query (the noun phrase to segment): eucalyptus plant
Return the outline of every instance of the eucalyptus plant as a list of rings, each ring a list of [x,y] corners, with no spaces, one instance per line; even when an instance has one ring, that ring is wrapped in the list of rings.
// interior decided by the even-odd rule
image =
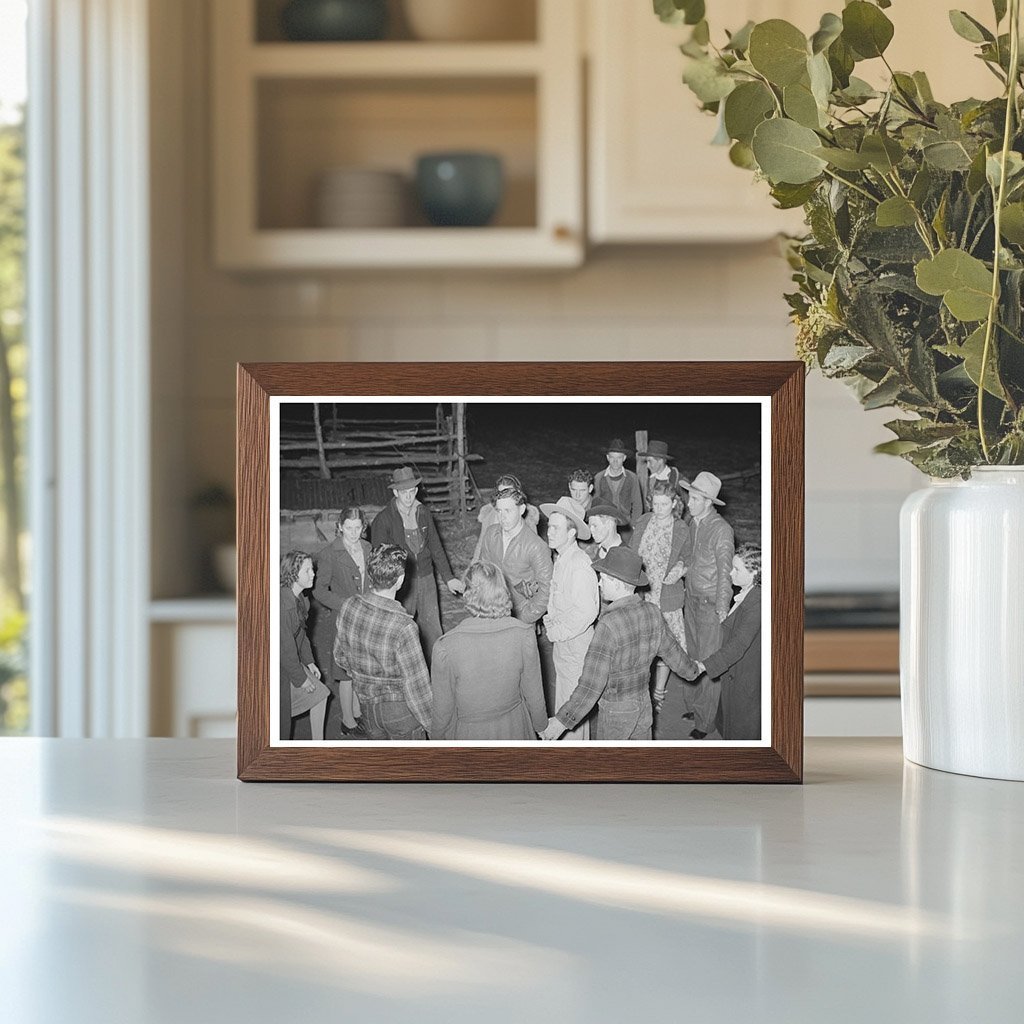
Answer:
[[[938,103],[923,72],[894,70],[885,56],[895,30],[885,12],[891,0],[851,0],[839,14],[825,13],[810,38],[784,19],[750,22],[713,44],[703,0],[653,0],[661,21],[693,26],[681,49],[686,59],[683,81],[718,122],[717,142],[729,145],[730,161],[767,180],[779,208],[803,207],[808,232],[785,243],[797,291],[786,296],[797,331],[797,351],[808,366],[850,385],[866,409],[894,407],[910,415],[886,424],[896,437],[876,450],[905,458],[927,474],[939,477],[968,476],[973,465],[1024,463],[1024,149],[1020,113],[1020,0],[995,0],[989,26],[956,9],[948,13],[952,29],[968,43],[998,83],[997,96]],[[878,91],[854,73],[864,61],[878,61],[885,67],[888,87]]]

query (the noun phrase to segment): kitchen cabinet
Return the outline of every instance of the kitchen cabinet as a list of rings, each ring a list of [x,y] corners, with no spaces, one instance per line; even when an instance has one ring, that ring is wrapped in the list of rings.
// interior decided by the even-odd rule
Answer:
[[[696,100],[680,80],[684,63],[677,46],[689,36],[689,27],[662,25],[646,0],[588,0],[588,223],[592,243],[753,241],[804,229],[801,211],[776,211],[768,195],[767,185],[729,162],[727,148],[709,145],[716,130],[716,120],[699,111]],[[927,71],[937,98],[945,102],[968,97],[996,95],[998,84],[971,54],[972,46],[954,34],[945,11],[924,0],[903,0],[886,11],[897,31],[887,56],[895,68]],[[818,0],[711,0],[707,5],[713,40],[753,19],[785,18],[809,35],[817,29],[821,13],[844,6]],[[888,75],[878,60],[859,63],[857,74],[879,85]],[[972,0],[958,5],[988,24],[993,20],[990,0]]]
[[[218,266],[233,269],[572,266],[583,261],[582,158],[582,79],[578,4],[557,0],[536,0],[534,38],[503,41],[438,43],[399,37],[370,42],[293,42],[280,38],[275,0],[220,0],[212,6],[212,115],[214,251]],[[504,199],[494,224],[481,228],[430,227],[411,201],[403,226],[353,229],[318,226],[313,197],[325,173],[344,167],[398,172],[411,179],[419,153],[475,149],[499,154],[507,178]]]
[[[662,25],[648,4],[618,0],[589,0],[588,109],[588,225],[592,243],[760,241],[783,231],[798,231],[803,223],[799,211],[774,210],[766,184],[754,182],[750,173],[730,164],[727,148],[709,144],[716,131],[716,120],[703,113],[681,79],[684,61],[677,47],[689,36],[690,27]],[[728,5],[708,3],[713,38],[720,38],[724,28],[737,29],[750,19],[786,16],[804,27],[811,22],[797,9],[822,10],[821,0],[732,0]]]

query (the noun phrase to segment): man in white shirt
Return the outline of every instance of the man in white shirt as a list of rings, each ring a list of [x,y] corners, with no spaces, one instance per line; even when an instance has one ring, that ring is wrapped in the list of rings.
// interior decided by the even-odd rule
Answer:
[[[589,557],[579,546],[577,539],[589,540],[591,533],[577,505],[569,496],[563,496],[557,503],[541,505],[541,512],[548,517],[547,543],[556,553],[547,612],[543,620],[548,639],[552,642],[554,665],[556,673],[554,707],[561,707],[573,692],[579,680],[600,607],[598,581]],[[585,720],[565,737],[570,740],[589,740],[589,722]]]

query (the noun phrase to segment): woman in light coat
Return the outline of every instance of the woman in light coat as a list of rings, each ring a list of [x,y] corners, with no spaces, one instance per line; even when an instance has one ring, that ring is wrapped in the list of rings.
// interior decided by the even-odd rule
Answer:
[[[489,561],[472,563],[465,576],[465,603],[472,616],[462,621],[435,643],[431,665],[431,682],[433,693],[433,717],[430,735],[433,740],[533,740],[548,722],[542,686],[539,656],[534,625],[512,617],[511,597],[501,569]]]

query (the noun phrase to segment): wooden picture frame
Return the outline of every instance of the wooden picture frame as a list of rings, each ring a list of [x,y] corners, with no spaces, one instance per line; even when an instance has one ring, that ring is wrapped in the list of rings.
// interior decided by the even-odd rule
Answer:
[[[687,782],[801,782],[803,754],[804,366],[796,361],[779,362],[505,363],[302,363],[240,364],[237,371],[238,598],[238,778],[244,781]],[[692,402],[759,399],[767,413],[770,490],[764,507],[770,510],[770,534],[764,530],[770,615],[770,733],[759,746],[557,743],[510,746],[459,746],[431,740],[409,745],[277,745],[271,741],[271,702],[278,674],[271,662],[271,587],[278,569],[271,566],[271,517],[271,401],[299,397],[315,402],[318,398],[381,396],[381,400],[450,400],[455,396],[500,396],[511,401],[536,399],[656,401],[671,396]]]

